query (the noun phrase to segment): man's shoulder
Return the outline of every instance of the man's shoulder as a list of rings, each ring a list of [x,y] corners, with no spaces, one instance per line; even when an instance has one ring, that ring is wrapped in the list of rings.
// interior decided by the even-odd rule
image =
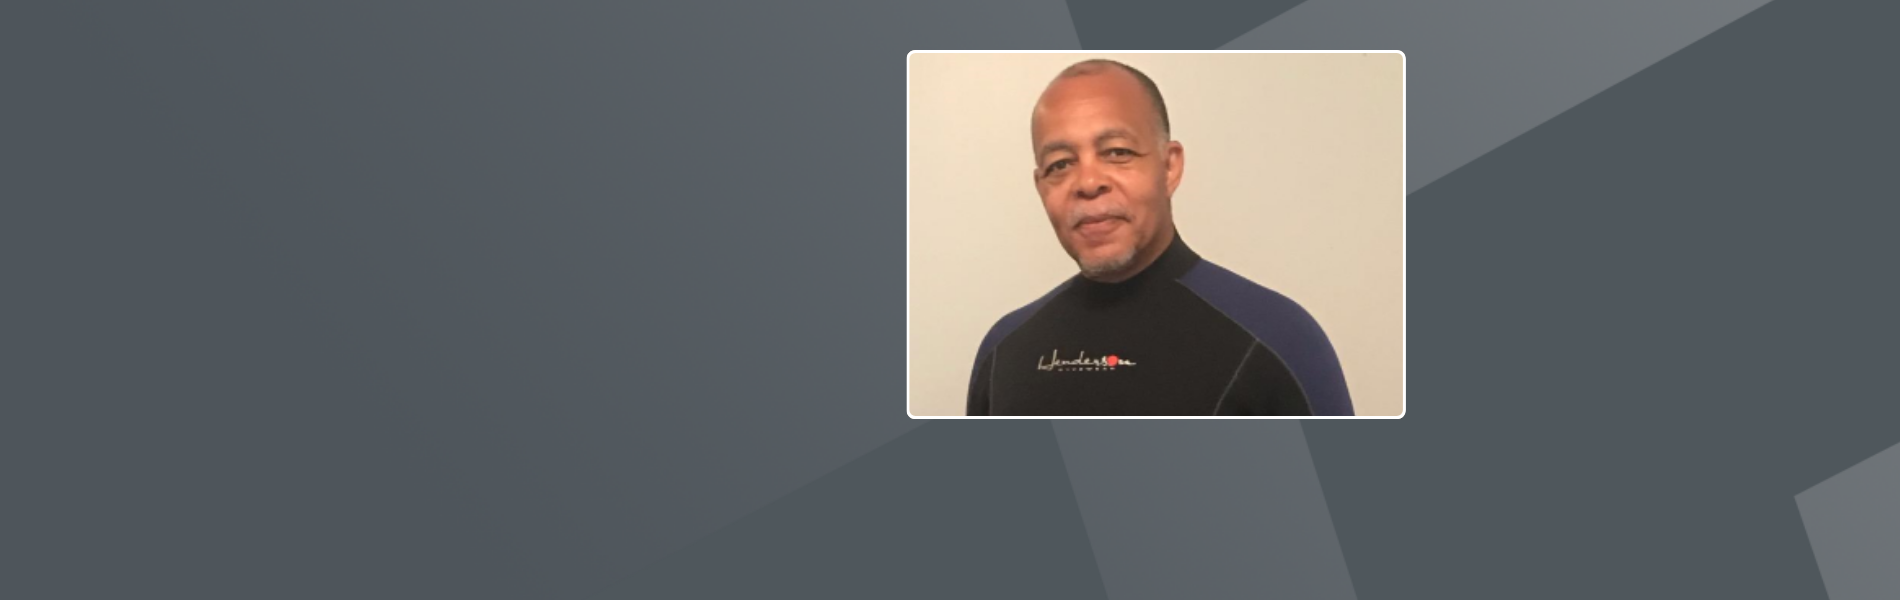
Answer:
[[[1203,260],[1178,279],[1180,283],[1250,334],[1261,344],[1273,352],[1292,372],[1307,395],[1315,415],[1352,415],[1353,411],[1341,368],[1331,342],[1317,321],[1304,307],[1285,295],[1261,285],[1209,261]]]
[[[1179,278],[1179,282],[1262,341],[1268,331],[1317,335],[1320,342],[1325,342],[1325,337],[1317,322],[1305,308],[1284,294],[1256,283],[1215,263],[1204,259]]]
[[[986,334],[977,353],[979,357],[995,349],[1007,337],[1026,322],[1053,298],[1069,287],[1073,279],[1065,280],[1040,297],[1004,315],[996,321]]]
[[[1292,298],[1266,287],[1204,258],[1180,278],[1180,283],[1217,308],[1224,306],[1245,306],[1252,309],[1251,313],[1311,321],[1313,315]],[[1250,323],[1240,323],[1251,329]],[[1236,319],[1238,315],[1226,315]]]

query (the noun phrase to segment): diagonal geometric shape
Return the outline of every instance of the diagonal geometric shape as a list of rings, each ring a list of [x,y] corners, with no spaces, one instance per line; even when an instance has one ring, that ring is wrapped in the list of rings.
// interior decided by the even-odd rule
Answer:
[[[1106,598],[1055,438],[1047,421],[930,422],[648,567],[639,586],[645,596],[666,598],[791,597],[843,598]]]
[[[1889,274],[1900,243],[1891,230],[1900,213],[1891,198],[1890,141],[1900,134],[1900,88],[1890,79],[1890,24],[1900,17],[1900,5],[1857,2],[1774,2],[1753,12],[1410,195],[1411,314],[1432,316],[1410,321],[1409,393],[1415,407],[1402,422],[1303,422],[1358,594],[1369,600],[1431,596],[1603,598],[1641,593],[1672,597],[1822,598],[1827,593],[1791,495],[1900,439],[1900,403],[1891,402],[1893,339],[1900,337],[1899,292]]]
[[[1693,2],[1653,2],[1645,0],[1527,3],[1504,0],[1461,0],[1429,3],[1386,0],[1313,0],[1292,9],[1223,46],[1227,49],[1326,49],[1401,50],[1407,53],[1408,193],[1414,191],[1766,3],[1768,0],[1704,0]]]
[[[1900,507],[1900,445],[1895,445],[1795,496],[1814,554],[1831,600],[1874,600],[1900,597],[1900,553],[1900,519],[1894,514]]]
[[[1067,4],[1083,48],[1117,50],[1146,49],[1213,49],[1307,0],[1270,0],[1255,2],[1184,1],[1180,2],[1145,2],[1138,0],[1116,0],[1097,2],[1069,0]]]
[[[1054,430],[1110,598],[1240,598],[1271,597],[1350,600],[1356,596],[1301,428],[1293,421],[1224,422],[1087,420],[1056,422]]]

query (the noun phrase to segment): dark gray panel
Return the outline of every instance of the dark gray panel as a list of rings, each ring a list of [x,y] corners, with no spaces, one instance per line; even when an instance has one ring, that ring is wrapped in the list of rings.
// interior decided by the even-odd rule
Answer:
[[[9,5],[0,11],[0,51],[8,90],[0,130],[0,260],[5,262],[6,454],[20,464],[5,545],[19,553],[2,595],[261,597],[558,597],[596,594],[630,565],[661,556],[917,425],[904,415],[903,148],[905,52],[919,47],[1075,48],[1074,32],[1061,2],[760,4],[600,3],[124,3]]]
[[[645,570],[641,592],[663,598],[755,598],[778,597],[851,598],[1106,598],[1055,439],[1047,421],[1010,420],[987,422],[934,422],[917,429],[753,513]]]
[[[1054,423],[1072,485],[1111,598],[1257,598],[1354,599],[1352,585],[1299,423],[1294,421],[1207,421],[1067,420]]]
[[[1886,73],[1892,4],[1847,2],[1771,3],[1410,196],[1409,414],[1401,421],[1304,423],[1357,592],[1367,599],[1429,596],[1591,598],[1618,596],[1820,598],[1825,594],[1791,495],[1900,439],[1900,405],[1889,401],[1900,289],[1888,275],[1900,245],[1890,230],[1900,211],[1890,200],[1889,142],[1900,134],[1900,87]]]

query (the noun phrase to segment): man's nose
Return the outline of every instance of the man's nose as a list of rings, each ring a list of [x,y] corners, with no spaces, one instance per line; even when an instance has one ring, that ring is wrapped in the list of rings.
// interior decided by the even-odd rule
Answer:
[[[1077,165],[1079,170],[1075,192],[1077,198],[1085,200],[1092,200],[1108,192],[1109,188],[1108,181],[1096,167],[1091,164]]]

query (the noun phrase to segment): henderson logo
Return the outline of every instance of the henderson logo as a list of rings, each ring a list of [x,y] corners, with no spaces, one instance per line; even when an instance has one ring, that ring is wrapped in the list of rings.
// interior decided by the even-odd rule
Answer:
[[[1039,356],[1037,368],[1041,371],[1109,371],[1136,366],[1136,362],[1113,355],[1091,358],[1086,356],[1085,352],[1079,351],[1076,357],[1072,359],[1061,359],[1058,355],[1059,350],[1052,350],[1051,355],[1045,358]]]

